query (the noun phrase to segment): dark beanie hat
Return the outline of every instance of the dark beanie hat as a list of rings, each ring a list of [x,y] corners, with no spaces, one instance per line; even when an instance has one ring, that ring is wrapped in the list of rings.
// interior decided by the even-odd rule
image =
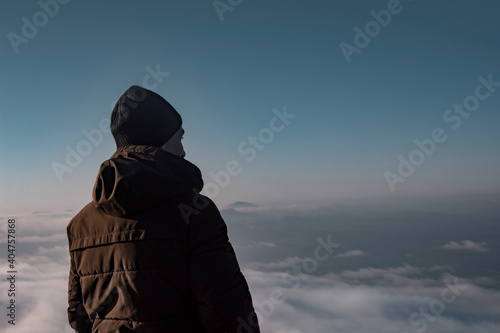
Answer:
[[[182,125],[182,120],[179,114],[164,98],[152,91],[138,86],[132,86],[119,98],[112,112],[110,127],[113,136],[116,142],[117,148],[134,145],[145,145],[158,147],[161,146],[173,136]]]

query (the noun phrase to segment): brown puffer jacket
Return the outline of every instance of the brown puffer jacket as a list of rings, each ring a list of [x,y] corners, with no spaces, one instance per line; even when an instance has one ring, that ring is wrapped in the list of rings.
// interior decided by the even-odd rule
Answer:
[[[67,228],[71,263],[69,281],[68,314],[70,325],[78,332],[132,332],[163,333],[178,332],[189,333],[260,332],[247,283],[241,272],[233,249],[228,239],[226,225],[214,203],[198,193],[203,185],[199,169],[186,160],[155,147],[143,146],[119,148],[113,156],[102,164],[94,187],[93,200],[72,219]]]

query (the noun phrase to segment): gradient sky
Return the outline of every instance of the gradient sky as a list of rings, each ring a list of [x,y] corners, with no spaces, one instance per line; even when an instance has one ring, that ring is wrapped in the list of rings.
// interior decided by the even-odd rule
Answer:
[[[184,122],[186,158],[200,167],[207,186],[217,186],[212,176],[225,169],[228,162],[236,161],[242,170],[211,196],[220,208],[260,316],[263,332],[286,333],[417,332],[425,326],[425,333],[495,333],[500,331],[499,211],[500,189],[500,86],[478,87],[481,77],[500,83],[500,1],[492,1],[386,0],[352,1],[340,0],[285,1],[221,0],[234,5],[220,17],[211,0],[155,1],[67,1],[56,8],[53,1],[0,1],[0,221],[17,218],[18,320],[16,327],[0,320],[0,330],[10,333],[70,333],[66,315],[69,260],[65,228],[70,219],[89,201],[99,165],[116,151],[112,135],[101,131],[99,125],[109,119],[114,102],[131,85],[155,84],[153,90],[166,98],[181,114]],[[415,140],[428,141],[439,127],[446,136],[403,183],[397,183],[392,192],[383,173],[397,174],[400,159],[420,156]],[[432,321],[411,317],[438,301],[450,280],[464,291]],[[85,147],[87,132],[97,133],[90,152],[59,180],[51,165],[66,164],[67,151]],[[473,101],[477,91],[483,98],[474,112],[455,129],[456,121],[442,119],[454,105]],[[310,270],[320,238],[340,244],[339,248]],[[271,138],[265,137],[276,113],[285,111],[295,117]],[[260,134],[269,140],[253,159],[239,148],[249,149],[249,138]],[[6,292],[10,282],[0,278],[0,307],[5,309],[10,301]],[[377,29],[374,15],[387,21],[379,31],[370,30],[370,43],[357,35],[359,30]],[[270,311],[263,306],[278,289],[285,298]],[[340,45],[360,46],[347,60]],[[0,242],[4,240],[8,224],[0,223]],[[0,267],[7,267],[7,251],[0,254]],[[35,32],[28,27],[35,21],[39,26]],[[13,47],[11,39],[25,41]],[[156,82],[151,72],[160,71]],[[294,278],[301,286],[289,284]]]
[[[42,7],[35,1],[3,1],[1,6],[0,127],[0,209],[9,212],[82,207],[88,201],[99,165],[115,151],[112,135],[104,133],[103,138],[71,173],[65,173],[60,183],[52,167],[53,162],[65,163],[67,145],[73,149],[86,139],[82,131],[96,129],[102,119],[109,119],[113,103],[130,85],[143,83],[150,70],[158,67],[164,73],[154,90],[177,107],[184,120],[186,158],[200,166],[206,183],[213,181],[209,173],[224,170],[229,160],[237,160],[243,170],[212,198],[221,206],[238,200],[264,204],[327,206],[340,201],[374,203],[381,207],[393,207],[402,200],[415,205],[433,202],[448,203],[451,210],[466,207],[483,208],[482,204],[496,205],[499,198],[500,88],[494,92],[455,130],[442,119],[445,111],[475,92],[479,75],[500,82],[500,46],[498,42],[500,3],[496,1],[400,1],[397,13],[348,63],[339,45],[343,42],[354,45],[355,27],[362,29],[375,18],[369,13],[388,9],[388,1],[243,1],[220,18],[210,1],[134,1],[104,2],[71,0],[43,23]],[[406,158],[416,147],[414,140],[430,138],[434,128],[442,128],[448,137],[404,183],[398,183],[392,193],[384,176],[384,171],[397,172],[399,154]],[[296,117],[250,162],[237,149],[240,144],[270,125],[274,109],[285,109]],[[23,25],[36,19],[40,26],[36,34],[17,46],[17,54],[8,36],[10,32],[23,37]]]

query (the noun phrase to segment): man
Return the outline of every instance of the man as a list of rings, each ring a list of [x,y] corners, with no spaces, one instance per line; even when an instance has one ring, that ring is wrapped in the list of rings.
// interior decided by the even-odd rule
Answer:
[[[226,225],[214,203],[199,193],[203,186],[200,170],[193,164],[184,159],[185,154],[181,141],[184,132],[180,115],[169,103],[156,93],[133,85],[118,100],[111,114],[111,130],[116,142],[117,150],[110,159],[102,163],[93,190],[92,202],[87,205],[72,219],[67,228],[71,264],[69,277],[68,314],[70,326],[78,332],[100,332],[195,333],[199,332],[220,333],[260,332],[247,283],[239,268],[235,253],[228,239]]]

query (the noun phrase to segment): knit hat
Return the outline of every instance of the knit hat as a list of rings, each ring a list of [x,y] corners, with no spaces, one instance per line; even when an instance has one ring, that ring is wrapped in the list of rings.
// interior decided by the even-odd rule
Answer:
[[[182,119],[178,112],[162,97],[154,92],[144,88],[134,85],[127,90],[118,100],[112,112],[110,127],[113,136],[116,142],[117,148],[135,145],[143,145],[159,147],[168,141],[177,131],[182,125]]]

